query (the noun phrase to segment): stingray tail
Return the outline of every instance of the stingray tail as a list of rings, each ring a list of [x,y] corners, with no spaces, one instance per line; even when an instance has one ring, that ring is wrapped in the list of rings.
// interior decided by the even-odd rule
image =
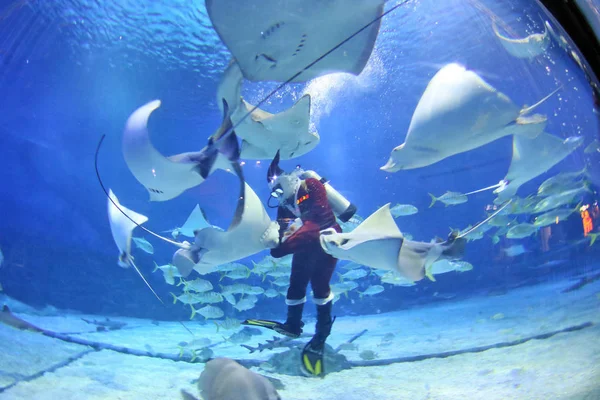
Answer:
[[[165,304],[161,298],[158,295],[146,279],[139,268],[136,265],[131,257],[129,257],[129,262],[134,268],[138,274],[157,299],[164,305]]]
[[[206,148],[203,152],[202,158],[194,168],[205,180],[212,170],[220,153],[222,155],[233,164],[237,164],[240,157],[240,148],[237,136],[233,128],[233,124],[231,120],[229,106],[225,99],[222,98],[224,114],[222,123],[218,130],[210,137]]]
[[[549,94],[533,105],[522,109],[520,113],[522,115],[529,113],[547,100],[564,87],[561,85]]]

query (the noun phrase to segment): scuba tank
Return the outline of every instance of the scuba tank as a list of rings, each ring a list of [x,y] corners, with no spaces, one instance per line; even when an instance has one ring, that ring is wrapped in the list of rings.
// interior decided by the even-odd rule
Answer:
[[[323,178],[314,171],[310,170],[306,170],[301,176],[302,179],[313,178],[318,180],[325,186],[327,195],[328,202],[334,213],[342,222],[348,222],[357,211],[357,207],[349,201],[335,189],[330,184],[327,179]]]

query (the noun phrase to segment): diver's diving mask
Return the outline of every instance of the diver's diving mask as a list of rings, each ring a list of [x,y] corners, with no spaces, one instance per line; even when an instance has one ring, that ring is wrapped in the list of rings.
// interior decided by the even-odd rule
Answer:
[[[278,151],[269,168],[267,176],[268,183],[271,190],[270,197],[267,204],[270,208],[275,208],[279,206],[286,206],[296,214],[299,215],[299,211],[296,202],[296,196],[302,180],[301,175],[305,172],[298,166],[292,172],[287,173],[279,167],[279,151]],[[279,205],[271,205],[270,202],[272,198],[278,199]]]

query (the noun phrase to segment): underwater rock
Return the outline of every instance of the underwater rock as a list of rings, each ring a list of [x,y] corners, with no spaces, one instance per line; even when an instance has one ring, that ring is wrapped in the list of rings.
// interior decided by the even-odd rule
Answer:
[[[295,347],[287,351],[272,355],[268,362],[273,368],[273,372],[293,376],[304,376],[301,370],[301,348]],[[325,366],[325,371],[328,373],[341,371],[352,367],[344,355],[335,352],[333,348],[326,343],[324,360]]]

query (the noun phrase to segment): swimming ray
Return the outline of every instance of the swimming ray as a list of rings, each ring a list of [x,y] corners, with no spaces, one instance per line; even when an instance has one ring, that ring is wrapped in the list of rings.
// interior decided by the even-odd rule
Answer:
[[[197,204],[194,209],[185,222],[181,227],[175,229],[176,235],[183,235],[189,237],[195,237],[195,231],[203,229],[207,227],[211,226],[207,221],[204,214],[203,210]]]
[[[235,134],[229,135],[226,143],[216,144],[223,132],[228,130],[232,124],[228,113],[224,114],[223,124],[209,140],[209,144],[203,149],[197,152],[187,152],[168,157],[163,156],[155,149],[150,140],[147,125],[150,114],[160,106],[160,100],[155,100],[144,105],[133,112],[127,121],[123,137],[123,154],[128,167],[134,176],[149,192],[151,201],[165,201],[175,198],[186,190],[200,184],[217,168],[230,168],[230,160],[239,158],[238,142]]]
[[[504,180],[508,183],[500,190],[495,191],[498,195],[496,202],[503,202],[516,194],[520,186],[545,172],[561,161],[583,143],[583,137],[575,136],[564,139],[546,133],[542,133],[535,138],[531,139],[516,135],[513,138],[513,157],[507,174]]]
[[[212,272],[216,266],[239,260],[267,249],[262,239],[268,236],[272,229],[279,233],[279,226],[277,222],[272,222],[259,198],[249,185],[241,181],[240,194],[233,221],[226,231],[211,226],[197,231],[195,235],[195,241],[189,250],[181,249],[174,254],[172,264],[176,266],[183,277],[187,277],[193,269],[202,274],[206,274]]]
[[[280,150],[281,158],[286,159],[296,158],[307,153],[316,147],[320,140],[319,134],[309,128],[310,119],[311,99],[309,95],[302,96],[291,108],[276,114],[272,114],[250,104],[241,97],[241,88],[243,77],[239,65],[233,60],[225,70],[217,91],[217,99],[224,98],[230,106],[231,119],[236,128],[236,134],[241,140],[240,159],[273,159],[277,151]],[[245,118],[248,113],[249,117]]]
[[[547,27],[543,33],[538,33],[532,34],[524,38],[512,39],[505,36],[500,33],[496,24],[495,20],[493,20],[492,24],[495,35],[508,53],[515,57],[525,59],[531,59],[545,52],[549,45],[550,41]]]
[[[344,0],[335,0],[326,2],[297,0],[263,0],[258,7],[253,1],[219,0],[205,0],[209,17],[217,33],[239,64],[245,78],[254,81],[286,81],[296,73],[302,72],[292,80],[296,82],[304,82],[324,74],[335,72],[346,72],[358,75],[366,64],[372,52],[379,30],[385,0],[361,0],[353,2],[350,8]],[[306,69],[307,64],[320,59],[317,63]],[[365,27],[359,34],[355,33]],[[326,53],[326,58],[321,58]]]
[[[532,111],[556,91],[547,96],[532,106],[519,108],[505,95],[496,90],[475,73],[457,64],[449,64],[444,67],[431,79],[414,112],[404,143],[394,148],[388,161],[381,169],[388,172],[424,167],[438,162],[448,157],[474,149],[511,134],[533,138],[542,132],[546,124],[546,117],[538,114],[528,115]]]
[[[391,213],[388,203],[375,212],[350,233],[338,233],[331,228],[321,231],[320,242],[324,251],[338,259],[347,260],[373,268],[394,271],[413,282],[424,278],[427,266],[440,259],[454,254],[451,242],[430,243],[420,242],[406,240],[397,226]]]

